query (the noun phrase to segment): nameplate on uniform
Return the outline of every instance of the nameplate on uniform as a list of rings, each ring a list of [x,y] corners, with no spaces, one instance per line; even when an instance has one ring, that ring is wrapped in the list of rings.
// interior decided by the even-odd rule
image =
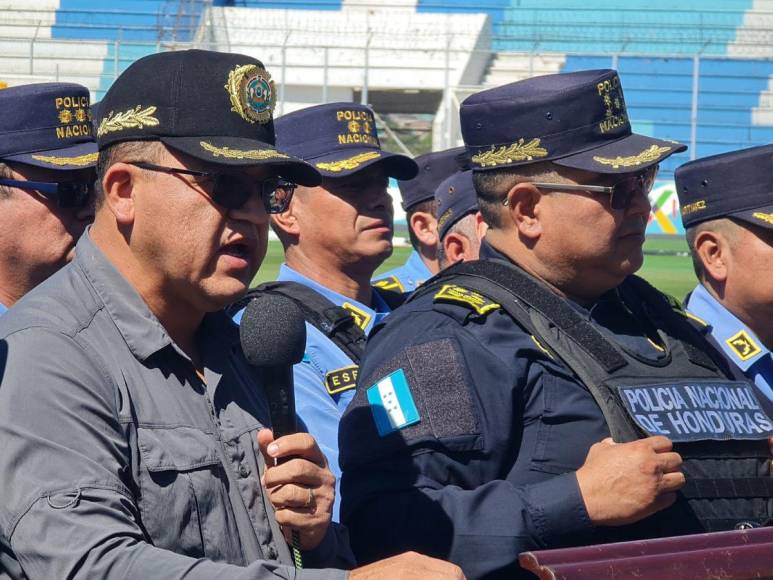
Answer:
[[[378,433],[382,437],[420,421],[420,417],[403,369],[399,369],[389,374],[367,389],[367,397]]]
[[[481,294],[477,292],[461,286],[453,284],[444,284],[434,297],[434,302],[448,302],[462,304],[474,310],[479,314],[482,315],[494,310],[501,308],[501,305],[493,301]]]
[[[330,395],[334,395],[355,388],[358,375],[358,365],[352,365],[327,372],[325,378],[325,383],[327,391]]]
[[[773,436],[773,423],[760,405],[751,385],[743,382],[702,381],[698,382],[678,382],[652,385],[618,386],[620,397],[630,416],[638,426],[651,435],[664,435],[676,442],[684,442],[704,440],[763,439]]]

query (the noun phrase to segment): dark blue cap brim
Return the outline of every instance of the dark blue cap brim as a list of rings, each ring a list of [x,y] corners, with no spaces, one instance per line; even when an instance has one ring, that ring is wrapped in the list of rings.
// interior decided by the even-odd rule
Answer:
[[[308,160],[324,177],[344,177],[361,171],[377,163],[382,165],[387,176],[400,180],[413,179],[418,173],[418,166],[415,161],[407,156],[373,148],[351,148],[340,150],[332,154],[315,157]]]
[[[164,144],[187,155],[204,161],[221,165],[244,167],[260,165],[267,165],[275,169],[279,175],[301,185],[312,187],[321,184],[321,175],[314,167],[302,160],[278,150],[272,145],[255,140],[242,138],[209,136],[195,137],[169,137],[163,136],[157,138]]]
[[[773,229],[773,203],[765,206],[749,210],[728,214],[729,217],[743,221],[752,225],[767,229]]]
[[[632,134],[615,141],[611,141],[604,145],[572,155],[551,160],[555,164],[595,173],[608,174],[617,174],[637,172],[656,164],[676,153],[687,150],[687,146],[677,142],[662,140],[636,134]]]
[[[95,167],[98,155],[96,143],[92,141],[76,144],[68,147],[44,151],[39,151],[5,157],[0,161],[24,164],[49,169],[64,171],[81,170]]]

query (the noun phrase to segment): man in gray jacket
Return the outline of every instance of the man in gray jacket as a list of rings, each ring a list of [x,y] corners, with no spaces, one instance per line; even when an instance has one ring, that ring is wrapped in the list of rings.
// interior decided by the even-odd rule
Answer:
[[[248,365],[239,345],[238,329],[221,310],[244,293],[266,253],[268,215],[286,208],[296,182],[312,186],[320,181],[315,169],[275,149],[272,119],[275,88],[261,62],[247,56],[197,51],[156,54],[135,62],[115,83],[102,102],[97,134],[100,151],[95,223],[78,242],[75,260],[28,294],[0,320],[0,352],[4,357],[0,396],[0,543],[17,558],[22,578],[290,578],[345,579],[353,562],[344,530],[330,523],[335,481],[313,437],[303,433],[273,439],[260,371]],[[407,570],[426,569],[422,577],[462,576],[447,564],[409,553],[351,573],[351,577],[400,578]],[[286,541],[294,529],[305,568],[294,564]]]

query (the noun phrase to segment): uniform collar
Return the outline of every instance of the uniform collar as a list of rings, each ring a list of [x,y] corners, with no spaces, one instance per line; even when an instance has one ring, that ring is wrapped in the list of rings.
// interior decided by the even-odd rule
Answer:
[[[758,360],[770,354],[770,350],[765,347],[756,334],[735,316],[723,305],[707,291],[703,285],[699,284],[691,294],[687,306],[689,312],[709,323],[711,333],[728,357],[744,372]]]
[[[357,301],[336,292],[297,272],[286,264],[281,264],[277,281],[288,281],[300,283],[314,290],[335,304],[349,310],[353,315],[358,325],[365,333],[369,332],[375,323],[391,311],[388,306],[377,292],[372,291],[372,299],[376,310]]]
[[[432,273],[422,259],[419,253],[414,249],[406,262],[406,266],[410,269],[410,273],[414,280],[417,284],[425,281],[432,277]]]

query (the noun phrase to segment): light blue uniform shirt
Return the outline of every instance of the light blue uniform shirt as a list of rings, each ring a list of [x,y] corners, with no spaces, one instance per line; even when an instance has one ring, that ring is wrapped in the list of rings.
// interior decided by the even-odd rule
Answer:
[[[374,278],[374,285],[384,289],[401,293],[406,293],[414,291],[418,286],[433,276],[429,269],[422,260],[418,252],[414,250],[410,255],[405,264],[397,268],[381,274]]]
[[[318,329],[306,322],[307,341],[303,361],[294,366],[294,386],[296,402],[296,413],[309,433],[313,435],[328,460],[330,469],[336,477],[336,498],[332,520],[339,521],[341,471],[338,460],[338,428],[339,420],[355,392],[357,366],[349,357]],[[366,334],[389,313],[390,309],[378,293],[373,292],[373,304],[376,310],[335,292],[300,274],[282,263],[277,280],[295,282],[311,288],[335,304],[349,310],[360,327]],[[243,309],[234,316],[236,323],[241,321]]]
[[[700,283],[692,293],[687,305],[687,311],[706,322],[709,326],[711,334],[722,349],[727,358],[738,366],[747,378],[753,381],[761,395],[773,404],[773,357],[770,350],[760,341],[756,334],[713,297]]]
[[[2,316],[7,310],[7,309],[1,302],[0,304],[0,316]]]

